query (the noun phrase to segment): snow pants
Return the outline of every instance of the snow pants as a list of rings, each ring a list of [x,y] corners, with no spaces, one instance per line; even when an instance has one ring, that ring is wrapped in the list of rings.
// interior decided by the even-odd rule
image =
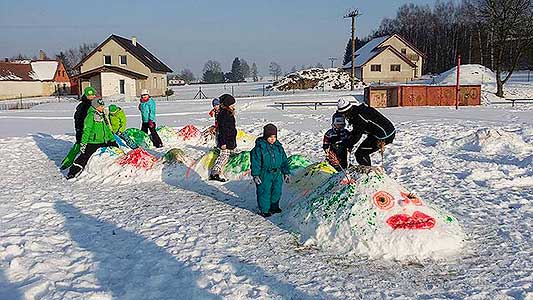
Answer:
[[[226,149],[224,150],[220,150],[219,156],[217,158],[211,172],[212,175],[221,175],[223,170],[225,166],[229,160],[230,156],[234,151],[235,150]]]
[[[85,152],[80,154],[76,159],[73,164],[70,168],[68,174],[71,176],[76,176],[80,173],[82,172],[91,156],[100,148],[103,147],[109,147],[111,146],[118,147],[117,143],[113,141],[112,142],[97,144],[87,144],[86,147]]]
[[[260,177],[261,181],[261,185],[256,185],[256,192],[258,204],[259,208],[262,213],[267,213],[275,208],[279,208],[279,202],[282,194],[283,176],[280,169],[275,169],[271,170],[267,170],[263,171]]]
[[[357,149],[355,153],[355,158],[359,165],[367,166],[371,166],[371,162],[370,155],[380,149],[379,142],[383,142],[387,145],[393,142],[395,136],[395,132],[393,134],[385,139],[378,139],[375,137],[369,135],[360,145]]]
[[[150,137],[153,143],[154,147],[159,148],[163,147],[163,144],[156,130],[156,126],[154,122],[152,127],[150,127],[148,122],[145,123],[142,123],[141,128],[142,131],[148,134],[148,131],[150,131]]]

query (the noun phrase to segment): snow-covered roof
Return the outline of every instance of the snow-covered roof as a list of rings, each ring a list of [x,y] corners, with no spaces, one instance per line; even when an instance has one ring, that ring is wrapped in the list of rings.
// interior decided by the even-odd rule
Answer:
[[[56,61],[32,61],[31,64],[32,69],[35,75],[31,77],[35,79],[42,81],[53,80],[58,67],[58,62]]]
[[[383,36],[381,37],[375,38],[367,43],[362,47],[356,51],[355,64],[356,67],[359,67],[363,65],[379,53],[377,47],[389,38],[391,36]],[[351,67],[351,62],[349,62],[343,67],[347,68]]]

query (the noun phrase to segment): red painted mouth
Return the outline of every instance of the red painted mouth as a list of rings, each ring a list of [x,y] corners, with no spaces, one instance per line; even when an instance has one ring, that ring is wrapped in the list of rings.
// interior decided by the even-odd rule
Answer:
[[[419,211],[415,211],[412,216],[405,214],[397,214],[392,216],[387,219],[386,223],[394,229],[430,229],[434,227],[436,222],[434,218],[423,213]]]

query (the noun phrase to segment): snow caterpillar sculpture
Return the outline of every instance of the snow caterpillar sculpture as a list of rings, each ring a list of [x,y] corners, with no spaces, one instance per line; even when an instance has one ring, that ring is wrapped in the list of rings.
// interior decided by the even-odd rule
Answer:
[[[418,259],[450,256],[456,254],[463,246],[465,235],[456,218],[444,210],[433,206],[410,192],[379,169],[375,168],[351,167],[344,173],[335,173],[329,176],[324,176],[325,171],[317,169],[317,165],[311,165],[298,173],[291,188],[295,193],[289,203],[290,209],[285,211],[283,215],[284,220],[300,233],[302,242],[309,245],[314,244],[341,253],[352,253],[369,256],[374,258],[381,257],[392,259]],[[317,177],[326,178],[317,185]],[[316,187],[313,191],[309,192],[310,183]]]

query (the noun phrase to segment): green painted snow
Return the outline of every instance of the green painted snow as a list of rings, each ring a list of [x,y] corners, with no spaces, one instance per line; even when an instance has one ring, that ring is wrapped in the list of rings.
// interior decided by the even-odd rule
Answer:
[[[225,173],[239,174],[247,171],[250,170],[250,151],[243,151],[232,155],[229,160],[225,167]]]
[[[289,168],[291,171],[295,169],[304,168],[305,168],[312,164],[311,163],[307,158],[302,155],[297,154],[289,156],[288,158],[288,162]]]
[[[150,138],[146,133],[139,129],[135,128],[127,128],[122,135],[122,136],[124,140],[129,147],[133,149],[141,147],[142,148],[149,148],[152,144]]]

